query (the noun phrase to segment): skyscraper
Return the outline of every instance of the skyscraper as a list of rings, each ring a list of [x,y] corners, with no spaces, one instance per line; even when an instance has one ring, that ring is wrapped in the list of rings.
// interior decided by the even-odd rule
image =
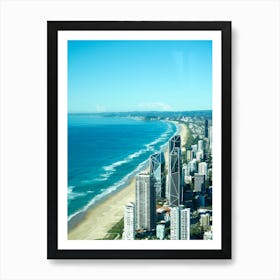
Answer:
[[[182,209],[181,207],[180,212],[180,239],[183,240],[189,240],[190,238],[190,210],[191,209],[187,208]]]
[[[175,146],[169,155],[169,173],[168,171],[169,176],[168,185],[167,198],[171,207],[180,205],[182,200],[182,176],[181,159],[181,155],[180,148],[176,147]]]
[[[180,207],[172,207],[170,213],[170,239],[173,240],[189,240],[190,238],[190,209],[186,208],[182,205],[178,206]]]
[[[162,224],[158,224],[156,227],[156,237],[161,240],[163,240],[165,236],[165,224],[161,223]]]
[[[205,230],[209,228],[210,226],[210,216],[207,212],[206,214],[201,214],[200,219],[200,224],[203,228]]]
[[[212,126],[210,126],[209,129],[209,140],[210,152],[212,155]]]
[[[197,192],[205,192],[205,175],[203,174],[195,173],[194,176],[194,191]]]
[[[198,150],[198,145],[196,144],[192,145],[191,144],[192,152],[192,158],[196,158],[196,154]]]
[[[196,152],[196,160],[199,161],[203,160],[204,156],[204,155],[203,151],[200,150]]]
[[[208,173],[207,164],[206,162],[201,162],[200,164],[199,162],[198,169],[198,173],[206,175],[205,176],[205,180],[207,180],[207,176],[208,178],[207,173]]]
[[[169,141],[169,153],[171,153],[174,148],[179,148],[180,150],[181,146],[181,137],[180,135],[176,135],[172,137]]]
[[[197,161],[198,160],[195,159],[191,160],[189,163],[188,161],[188,166],[190,171],[190,175],[193,175],[196,171],[197,173]]]
[[[172,207],[170,211],[170,239],[173,240],[179,240],[180,238],[180,212],[179,207]]]
[[[193,159],[193,155],[192,150],[189,146],[186,150],[186,154],[187,162],[191,161]]]
[[[203,153],[204,149],[204,141],[202,140],[198,140],[198,151],[202,151]]]
[[[182,177],[183,185],[186,184],[188,176],[190,175],[190,172],[187,164],[185,162],[182,167]]]
[[[154,176],[150,174],[146,173],[141,173],[136,176],[136,229],[145,229],[149,231],[155,229],[156,210],[156,206],[155,187],[154,188],[155,181]]]
[[[165,163],[163,151],[158,153],[154,154],[150,157],[150,165],[149,163],[150,170],[150,174],[154,174],[153,175],[155,179],[155,184],[156,198],[161,198],[165,196],[165,182],[164,173]]]
[[[134,240],[135,236],[135,207],[134,203],[130,202],[125,206],[124,217],[124,239],[127,240]]]
[[[204,134],[207,139],[208,137],[208,121],[206,118],[205,123],[205,130]]]
[[[205,138],[207,139],[204,139],[204,150],[205,154],[207,154],[208,156],[210,149],[210,142],[209,138]]]

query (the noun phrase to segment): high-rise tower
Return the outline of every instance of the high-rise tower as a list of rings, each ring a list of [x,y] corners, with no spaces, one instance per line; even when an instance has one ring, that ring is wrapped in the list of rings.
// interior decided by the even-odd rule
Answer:
[[[156,209],[155,186],[154,188],[155,180],[152,174],[145,173],[141,173],[136,176],[136,229],[145,229],[149,231],[155,229]]]
[[[182,200],[182,174],[181,157],[181,153],[180,148],[176,147],[175,146],[169,155],[168,180],[168,185],[167,198],[171,207],[178,206],[181,204]]]
[[[150,170],[150,174],[154,175],[155,183],[156,198],[160,198],[165,197],[165,180],[164,173],[165,163],[163,151],[158,153],[154,154],[150,157],[150,165],[149,163]]]
[[[203,153],[204,149],[204,141],[202,140],[198,140],[198,151],[202,151]]]
[[[206,188],[205,190],[205,176],[204,174],[196,173],[194,175],[194,191],[197,192],[205,192]]]
[[[212,132],[213,134],[212,130],[212,126],[210,126],[209,129],[209,144],[210,152],[212,155]]]
[[[205,123],[205,130],[204,134],[207,139],[208,137],[208,121],[206,118]]]
[[[170,239],[173,240],[189,240],[190,238],[190,209],[186,208],[182,205],[178,206],[180,207],[172,207],[170,213]]]
[[[180,212],[179,207],[172,207],[170,211],[170,239],[173,240],[179,240],[180,238]]]
[[[206,175],[205,176],[205,180],[207,180],[208,176],[208,172],[207,163],[205,162],[200,162],[198,165],[198,173]]]
[[[124,217],[124,239],[127,240],[134,240],[135,236],[135,207],[134,203],[130,202],[125,206]]]
[[[181,148],[181,137],[180,135],[176,135],[172,137],[169,141],[169,153],[171,153],[174,148]]]
[[[190,238],[190,209],[188,208],[181,208],[180,211],[180,240],[189,240]]]

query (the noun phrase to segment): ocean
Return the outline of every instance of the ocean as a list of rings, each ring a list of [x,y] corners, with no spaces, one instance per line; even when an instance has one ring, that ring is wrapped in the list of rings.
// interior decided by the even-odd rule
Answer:
[[[87,114],[68,114],[68,221],[70,221],[112,193],[125,186],[129,180],[147,165],[149,156],[159,151],[164,148],[169,138],[173,136],[177,131],[176,125],[170,122],[158,121],[147,121],[128,118],[116,117],[104,117]]]

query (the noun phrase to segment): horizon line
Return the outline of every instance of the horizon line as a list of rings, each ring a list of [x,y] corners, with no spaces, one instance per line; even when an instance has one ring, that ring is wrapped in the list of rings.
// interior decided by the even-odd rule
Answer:
[[[191,112],[199,112],[208,111],[212,111],[212,109],[199,109],[195,110],[187,110],[169,111],[171,110],[165,111],[161,111],[163,110],[157,111],[156,110],[146,111],[137,110],[131,111],[113,111],[95,112],[68,112],[68,114],[102,114],[119,113],[174,113]]]

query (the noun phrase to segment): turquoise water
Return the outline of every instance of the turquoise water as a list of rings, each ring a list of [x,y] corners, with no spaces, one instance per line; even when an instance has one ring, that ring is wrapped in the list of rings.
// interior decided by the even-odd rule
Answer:
[[[173,123],[158,121],[145,121],[126,118],[114,117],[100,117],[92,115],[82,115],[70,114],[68,117],[68,220],[85,211],[90,207],[106,196],[124,186],[130,178],[145,167],[149,156],[163,148],[170,137],[176,133],[177,128]]]

